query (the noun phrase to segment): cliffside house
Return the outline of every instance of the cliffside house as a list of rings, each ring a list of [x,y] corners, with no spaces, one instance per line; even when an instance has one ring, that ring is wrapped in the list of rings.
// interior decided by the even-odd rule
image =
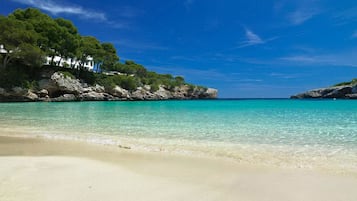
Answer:
[[[54,57],[52,61],[52,57],[48,57],[47,55],[45,65],[50,65],[51,63],[52,62],[56,64],[57,66],[64,67],[72,67],[77,68],[79,67],[79,63],[76,59],[68,58],[67,59],[57,56]],[[86,64],[85,62],[83,66],[83,67],[88,70],[91,71],[95,70],[93,58],[88,56]]]
[[[52,61],[52,57],[46,56],[46,60],[44,64],[45,65],[50,65],[51,63],[52,62],[61,67],[72,67],[77,68],[79,67],[79,63],[76,59],[72,58],[65,59],[58,56],[55,56]],[[94,71],[95,69],[94,62],[92,57],[88,57],[86,62],[83,67],[88,70],[90,71]],[[9,52],[5,49],[4,45],[1,44],[0,47],[0,54],[5,54]],[[11,54],[11,51],[10,52]]]
[[[6,51],[8,50],[4,49],[4,45],[0,45],[0,54],[4,54],[8,52]]]

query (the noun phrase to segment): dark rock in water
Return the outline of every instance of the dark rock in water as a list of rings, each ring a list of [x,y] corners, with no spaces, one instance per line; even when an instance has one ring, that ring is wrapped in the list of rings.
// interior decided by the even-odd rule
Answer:
[[[316,89],[312,90],[306,92],[291,96],[292,99],[296,99],[313,98],[327,98],[346,99],[356,99],[357,93],[357,85],[352,86],[350,85],[344,85],[342,86],[337,86],[325,88]]]

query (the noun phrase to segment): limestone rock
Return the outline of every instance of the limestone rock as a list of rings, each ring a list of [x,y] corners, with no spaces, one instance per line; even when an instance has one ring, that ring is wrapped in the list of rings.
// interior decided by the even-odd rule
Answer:
[[[129,92],[125,89],[122,88],[118,86],[116,86],[111,90],[109,92],[110,94],[116,97],[117,97],[121,98],[126,99],[130,98]]]
[[[41,89],[41,90],[37,92],[38,96],[42,98],[48,96],[49,93],[48,92],[46,89]]]
[[[291,96],[291,98],[295,99],[310,98],[350,98],[351,96],[352,95],[346,96],[349,94],[355,94],[355,88],[349,85],[345,85],[343,86],[336,86],[327,88],[323,88],[311,90],[306,92]]]
[[[30,101],[36,101],[40,98],[37,96],[38,95],[29,90],[25,96],[25,98],[29,100]]]
[[[116,86],[112,89],[109,90],[102,86],[97,84],[93,86],[83,83],[79,80],[66,76],[60,72],[54,72],[54,70],[46,70],[39,75],[42,79],[38,81],[40,90],[35,92],[19,87],[15,87],[7,91],[6,89],[0,88],[0,101],[95,101],[118,100],[156,100],[179,99],[199,99],[216,98],[218,92],[216,89],[199,87],[198,86],[184,85],[178,86],[173,89],[163,85],[159,86],[158,90],[153,91],[150,85],[144,85],[138,88],[134,91],[129,91],[118,86]],[[341,95],[340,91],[334,91],[332,90],[328,92],[332,96]],[[350,91],[342,91],[353,95],[353,91],[357,91],[357,87],[355,85],[354,88],[350,87]]]
[[[216,89],[211,88],[207,88],[203,95],[203,97],[209,99],[213,99],[217,98],[218,94],[218,90]]]
[[[55,72],[51,77],[50,79],[43,79],[39,81],[39,87],[43,89],[46,89],[51,97],[56,97],[60,96],[64,94],[74,94],[78,95],[84,91],[84,89],[82,85],[78,79],[74,79],[70,77],[66,76],[61,73],[57,72]]]
[[[77,99],[75,95],[73,94],[64,94],[60,96],[55,98],[52,98],[51,101],[58,102],[64,102],[73,101],[77,101]]]
[[[98,93],[104,93],[105,91],[105,90],[104,86],[98,85],[99,84],[94,84],[96,85],[92,86],[92,90]]]
[[[81,94],[80,97],[81,100],[84,101],[99,101],[112,100],[113,98],[114,97],[106,93],[100,93],[93,91],[90,92]]]
[[[153,93],[150,91],[142,87],[138,87],[137,90],[131,93],[131,97],[130,98],[134,100],[156,100],[163,99],[165,98],[160,98],[157,94]]]
[[[164,88],[163,86],[159,86],[159,88],[155,93],[154,91],[154,95],[153,93],[154,97],[157,97],[157,99],[165,100],[170,99],[174,98],[173,97],[172,93]]]

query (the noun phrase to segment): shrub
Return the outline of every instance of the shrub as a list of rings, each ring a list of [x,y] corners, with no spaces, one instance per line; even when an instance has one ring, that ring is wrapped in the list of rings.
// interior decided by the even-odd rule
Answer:
[[[39,88],[39,84],[37,80],[34,80],[30,81],[26,80],[22,86],[25,88],[27,88],[33,90],[38,90]]]
[[[29,76],[24,69],[10,66],[9,66],[5,69],[0,69],[0,87],[6,88],[7,89],[11,89],[12,87],[19,86],[25,86],[27,81],[31,81],[29,78]]]
[[[344,82],[336,84],[333,86],[337,86],[352,85],[356,85],[357,83],[357,78],[352,79],[350,82]]]
[[[155,92],[159,90],[159,84],[157,83],[153,83],[151,84],[150,85],[150,92]]]

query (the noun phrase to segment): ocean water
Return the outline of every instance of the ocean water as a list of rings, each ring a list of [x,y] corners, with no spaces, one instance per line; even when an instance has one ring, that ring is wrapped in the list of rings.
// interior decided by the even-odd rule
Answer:
[[[126,102],[82,102],[60,103],[0,103],[0,134],[13,135],[21,134],[54,138],[82,140],[97,143],[120,145],[139,150],[169,152],[225,158],[239,162],[290,167],[308,167],[357,172],[357,101],[338,100],[235,100],[199,100],[195,101],[160,101]]]

